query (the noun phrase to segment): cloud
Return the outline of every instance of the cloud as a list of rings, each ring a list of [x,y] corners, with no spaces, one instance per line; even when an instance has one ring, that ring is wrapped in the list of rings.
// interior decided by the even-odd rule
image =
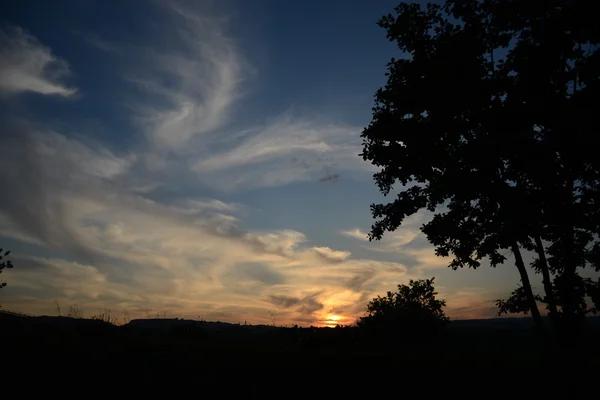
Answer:
[[[70,96],[76,93],[76,89],[65,85],[62,80],[70,76],[71,72],[67,62],[53,54],[50,48],[43,45],[34,37],[19,27],[10,26],[0,29],[0,58],[2,62],[0,66],[0,94],[10,95],[26,92],[31,92],[46,95]]]
[[[272,295],[270,296],[269,297],[269,301],[275,305],[281,307],[286,308],[290,308],[297,305],[302,301],[301,299],[297,297],[285,296],[278,296]]]
[[[339,174],[333,174],[319,179],[318,182],[323,183],[334,183],[338,181],[340,177]]]
[[[368,241],[368,235],[367,233],[362,231],[358,228],[353,228],[355,229],[348,230],[344,230],[340,231],[341,234],[352,238],[364,241]]]
[[[339,262],[345,261],[352,254],[348,251],[339,251],[333,250],[328,247],[313,247],[314,252],[328,261]]]
[[[293,115],[291,111],[268,119],[257,118],[247,122],[237,118],[236,111],[243,107],[247,90],[245,84],[253,78],[255,72],[237,42],[227,35],[228,19],[199,3],[173,1],[160,4],[165,18],[161,26],[161,40],[120,46],[120,50],[111,52],[117,60],[123,61],[125,72],[124,79],[136,89],[128,91],[125,108],[146,141],[138,152],[139,184],[140,191],[157,189],[156,184],[147,183],[158,174],[165,176],[162,185],[175,180],[181,184],[203,186],[222,192],[239,192],[251,189],[286,185],[290,183],[308,181],[334,183],[343,178],[369,177],[376,168],[357,157],[361,150],[360,134],[362,127],[333,122],[326,118],[313,115]],[[139,62],[131,64],[132,57]]]
[[[70,297],[75,297],[80,296],[93,299],[98,297],[101,293],[97,290],[103,287],[106,282],[106,277],[93,267],[75,262],[69,262],[58,259],[45,259],[37,257],[21,257],[16,260],[23,272],[15,275],[15,280],[11,283],[17,286],[24,286],[43,290],[49,288],[60,288],[61,292]]]
[[[41,313],[52,312],[54,298],[64,306],[77,303],[85,310],[104,308],[127,311],[131,317],[143,317],[151,310],[189,318],[203,317],[234,322],[246,320],[253,323],[269,322],[268,309],[282,312],[277,323],[327,324],[333,314],[340,323],[351,323],[361,314],[367,301],[374,296],[421,276],[400,263],[353,258],[349,251],[320,246],[308,247],[306,235],[294,230],[246,231],[241,228],[239,219],[233,215],[244,206],[209,198],[186,198],[174,203],[162,203],[129,191],[123,181],[131,171],[129,155],[117,155],[99,146],[92,147],[54,132],[19,132],[0,149],[0,168],[11,173],[0,176],[0,186],[15,188],[0,199],[0,231],[3,236],[26,240],[58,255],[50,257],[23,257],[15,259],[18,268],[11,271],[9,298],[4,302],[6,307]],[[90,161],[90,166],[83,168],[81,157],[69,156],[69,149],[76,149]],[[111,165],[105,172],[100,172],[92,165]]]
[[[426,237],[420,230],[421,225],[431,216],[429,212],[421,211],[406,219],[400,227],[394,231],[385,233],[381,240],[375,240],[369,242],[367,233],[358,228],[339,231],[341,235],[366,242],[362,247],[373,252],[385,253],[394,255],[399,262],[408,267],[412,267],[424,270],[446,268],[450,262],[448,258],[443,258],[436,255],[433,247],[428,241]]]
[[[29,310],[43,310],[55,298],[67,303],[135,309],[149,308],[196,314],[210,306],[214,315],[232,315],[252,321],[261,321],[259,313],[273,306],[265,298],[284,295],[303,299],[302,304],[285,316],[290,323],[297,319],[318,321],[324,318],[329,298],[350,305],[359,295],[352,290],[371,292],[404,278],[405,269],[399,264],[351,258],[351,252],[323,246],[308,247],[305,234],[294,230],[243,230],[237,215],[245,206],[212,198],[185,198],[164,202],[153,200],[133,190],[127,183],[135,172],[136,154],[115,154],[97,143],[89,144],[53,131],[39,130],[27,123],[13,123],[6,141],[0,150],[0,168],[8,173],[0,175],[0,186],[12,188],[0,200],[0,232],[3,236],[26,241],[56,256],[19,259],[20,267],[11,272],[11,286],[16,294],[7,304],[26,304]],[[371,280],[355,278],[365,270],[373,271]],[[74,271],[75,280],[66,283],[70,269]],[[81,290],[75,290],[78,280],[82,282]],[[37,303],[33,300],[32,292],[37,292]]]
[[[239,276],[260,282],[268,285],[272,285],[281,284],[285,283],[285,276],[281,273],[265,265],[258,263],[244,263],[236,266],[237,271],[236,272]]]
[[[291,111],[265,121],[255,120],[243,125],[239,121],[234,125],[235,110],[239,108],[246,92],[244,85],[254,74],[254,70],[241,52],[237,43],[226,35],[226,18],[221,18],[199,4],[174,1],[162,4],[166,18],[161,35],[169,39],[169,46],[162,46],[156,43],[133,45],[122,52],[129,59],[133,53],[140,63],[127,64],[125,79],[140,91],[135,95],[129,94],[127,108],[147,141],[144,153],[139,155],[142,172],[148,175],[158,173],[197,185],[201,184],[220,191],[235,192],[257,188],[279,186],[302,181],[337,182],[343,174],[349,177],[368,176],[375,168],[358,157],[361,149],[360,126],[349,126],[312,115],[292,115]],[[139,184],[141,188],[153,187],[146,184]]]
[[[106,188],[111,180],[126,172],[131,160],[129,156],[120,158],[102,147],[92,148],[52,131],[37,131],[29,123],[1,121],[5,137],[0,153],[0,166],[5,173],[0,178],[0,185],[11,190],[0,198],[0,212],[4,226],[3,231],[16,232],[31,243],[67,249],[81,256],[94,257],[70,226],[74,215],[81,209],[92,206],[94,197],[100,199],[106,196]]]
[[[326,260],[334,262],[341,262],[347,259],[352,254],[348,251],[335,251],[328,247],[313,247],[313,251],[318,255]]]
[[[354,291],[359,292],[363,290],[365,283],[376,276],[376,271],[372,269],[366,269],[368,270],[361,271],[351,278],[346,282],[346,286],[350,289]]]
[[[130,49],[144,61],[142,65],[136,65],[135,71],[126,78],[146,94],[145,98],[156,101],[131,106],[137,111],[137,120],[145,131],[154,147],[176,152],[185,152],[191,139],[214,131],[226,123],[233,102],[242,96],[240,86],[249,68],[239,54],[234,43],[224,33],[223,21],[205,10],[188,3],[174,1],[161,3],[166,21],[161,35],[170,39],[170,45],[161,48],[154,43],[150,46]]]
[[[495,294],[484,288],[476,287],[463,288],[458,290],[448,291],[443,287],[438,287],[440,298],[446,299],[447,305],[446,313],[454,319],[462,320],[463,319],[484,319],[497,317],[497,308],[495,304],[495,299],[502,297],[503,295],[499,293]]]
[[[360,129],[356,127],[331,124],[327,122],[297,119],[285,115],[260,127],[247,130],[236,136],[236,142],[230,143],[231,138],[226,135],[221,138],[217,138],[205,145],[209,150],[206,155],[199,155],[198,160],[190,164],[201,180],[210,176],[219,189],[228,191],[245,189],[251,187],[265,187],[278,186],[300,181],[312,181],[329,182],[339,179],[339,173],[332,173],[331,168],[341,171],[349,172],[351,176],[362,175],[367,176],[366,172],[371,172],[372,168],[357,157],[360,150]]]
[[[398,257],[398,262],[380,261],[376,250],[373,258],[357,256],[347,249],[323,246],[295,229],[246,229],[244,222],[251,209],[235,201],[226,201],[222,193],[283,185],[304,181],[325,182],[369,176],[374,168],[360,160],[360,128],[309,115],[284,114],[274,119],[253,121],[242,128],[231,123],[236,103],[244,97],[243,83],[253,74],[235,42],[225,34],[226,23],[195,2],[184,4],[174,1],[156,3],[163,10],[159,42],[149,33],[147,43],[110,45],[93,35],[115,61],[125,55],[125,79],[135,85],[124,111],[131,111],[142,140],[129,148],[112,149],[81,134],[65,120],[61,131],[40,127],[33,121],[0,120],[4,140],[0,150],[0,187],[7,188],[0,199],[0,236],[20,241],[24,255],[17,254],[4,301],[5,306],[35,313],[52,313],[54,299],[65,305],[77,303],[86,310],[104,308],[127,311],[132,318],[166,312],[172,316],[270,323],[268,311],[281,313],[280,323],[326,324],[332,321],[353,322],[370,298],[421,276],[422,271],[412,266],[433,264],[428,248],[421,246],[416,227],[409,224],[372,248]],[[2,35],[4,56],[0,82],[5,93],[29,91],[67,96],[75,92],[60,82],[69,75],[69,66],[29,35],[18,29]],[[355,228],[343,234],[363,240],[367,235]],[[22,79],[8,82],[6,71],[14,71]]]
[[[301,298],[300,297],[280,296],[270,296],[268,301],[277,306],[286,309],[291,308],[295,308],[296,311],[305,316],[310,315],[324,308],[324,304],[317,300],[318,292]]]
[[[227,203],[222,201],[214,199],[191,199],[184,202],[184,206],[188,212],[194,213],[206,211],[212,211],[225,212],[232,213],[237,211],[243,206],[239,204]]]
[[[300,244],[306,241],[305,235],[299,232],[291,230],[278,230],[278,231],[262,233],[258,232],[250,232],[245,235],[245,239],[254,246],[254,248],[261,252],[265,252],[271,254],[275,254],[283,256],[292,256],[299,244]]]
[[[106,41],[102,39],[96,34],[87,32],[83,32],[75,29],[72,33],[80,37],[85,41],[103,51],[108,52],[115,53],[123,51],[123,48],[117,44]]]

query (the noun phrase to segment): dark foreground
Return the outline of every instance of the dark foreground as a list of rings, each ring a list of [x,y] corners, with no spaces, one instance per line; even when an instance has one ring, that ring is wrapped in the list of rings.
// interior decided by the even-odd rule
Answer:
[[[12,318],[0,318],[0,338],[2,364],[15,366],[13,373],[23,367],[28,377],[49,376],[60,370],[63,377],[85,379],[91,376],[97,379],[108,373],[141,383],[171,382],[192,375],[196,383],[211,384],[211,378],[202,371],[218,371],[224,368],[306,368],[335,370],[353,368],[374,367],[387,371],[395,369],[434,369],[438,371],[460,368],[476,368],[482,371],[548,368],[554,361],[546,356],[542,345],[533,332],[528,320],[459,321],[450,323],[443,333],[430,338],[400,338],[396,340],[367,339],[355,328],[282,328],[173,320],[138,320],[120,328],[100,321],[50,317]],[[581,343],[595,343],[579,354],[577,367],[600,368],[600,352],[597,345],[598,328],[590,327]]]

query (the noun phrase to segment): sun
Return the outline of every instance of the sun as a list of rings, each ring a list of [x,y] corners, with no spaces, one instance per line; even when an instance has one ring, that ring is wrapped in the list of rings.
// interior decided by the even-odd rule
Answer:
[[[325,321],[324,321],[326,326],[330,326],[332,327],[338,324],[343,319],[341,316],[329,314],[325,319]]]

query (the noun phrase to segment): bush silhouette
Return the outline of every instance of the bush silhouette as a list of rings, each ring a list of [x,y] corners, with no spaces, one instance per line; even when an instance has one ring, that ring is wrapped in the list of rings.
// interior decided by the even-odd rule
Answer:
[[[446,305],[445,300],[438,300],[433,284],[434,278],[422,280],[410,281],[408,285],[400,284],[396,292],[389,291],[385,297],[378,296],[369,302],[367,306],[367,315],[359,319],[357,325],[365,331],[368,336],[373,336],[392,339],[400,337],[422,338],[427,337],[441,330],[448,320],[442,308]]]

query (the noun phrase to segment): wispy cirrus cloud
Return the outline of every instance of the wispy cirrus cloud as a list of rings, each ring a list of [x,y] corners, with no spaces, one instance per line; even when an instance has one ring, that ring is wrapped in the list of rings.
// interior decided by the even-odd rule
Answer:
[[[133,83],[146,94],[146,99],[158,100],[133,105],[139,122],[153,146],[178,153],[185,152],[189,143],[194,138],[212,132],[226,124],[232,104],[241,97],[242,93],[240,86],[247,74],[249,66],[237,51],[235,43],[224,33],[223,21],[202,8],[202,4],[172,1],[159,4],[166,18],[162,35],[172,39],[171,46],[141,46],[132,50],[145,63],[136,65],[135,70],[127,76],[127,80]]]
[[[244,189],[251,187],[264,187],[279,186],[302,181],[321,181],[324,175],[338,179],[342,176],[354,177],[358,176],[365,177],[374,171],[373,167],[363,162],[358,156],[360,149],[360,129],[356,127],[334,124],[323,121],[283,116],[262,126],[247,130],[235,136],[235,142],[228,137],[217,138],[209,144],[207,153],[198,155],[197,160],[192,162],[192,168],[201,179],[209,176],[221,178],[215,181],[218,189],[227,191]]]
[[[375,169],[357,156],[361,149],[360,127],[331,121],[324,117],[308,114],[294,115],[290,112],[260,120],[253,120],[244,127],[235,118],[237,109],[242,106],[247,89],[244,84],[254,77],[254,69],[241,51],[237,42],[227,35],[227,16],[214,16],[202,3],[174,1],[160,4],[166,17],[161,26],[161,43],[168,37],[168,46],[154,42],[113,46],[109,46],[116,59],[124,62],[124,80],[134,85],[136,96],[128,92],[126,109],[146,141],[141,147],[138,161],[145,173],[154,177],[158,171],[167,182],[174,175],[181,182],[187,179],[187,184],[203,184],[222,192],[238,192],[256,188],[280,186],[303,181],[334,182],[340,179],[369,176]],[[95,35],[84,34],[97,40],[102,40]],[[102,41],[104,49],[111,44]],[[131,64],[132,57],[139,61]]]
[[[358,228],[349,229],[340,231],[341,235],[367,243],[362,246],[364,248],[374,252],[386,253],[395,255],[399,261],[408,267],[414,267],[422,270],[442,268],[446,268],[449,264],[449,259],[436,256],[432,245],[428,242],[426,236],[419,230],[422,225],[432,214],[428,212],[422,211],[405,219],[400,227],[394,231],[385,233],[381,240],[374,240],[369,243],[368,233]]]
[[[166,175],[176,175],[182,180],[181,170],[185,168],[188,179],[198,180],[216,190],[229,192],[264,187],[280,186],[300,181],[331,182],[347,177],[366,176],[374,171],[373,167],[359,159],[361,127],[344,124],[313,115],[294,115],[290,112],[260,122],[255,120],[242,129],[238,123],[233,124],[236,108],[242,106],[246,89],[243,85],[254,76],[254,70],[233,39],[226,35],[226,18],[215,17],[198,3],[174,1],[162,4],[166,17],[161,35],[170,39],[169,46],[150,44],[132,45],[118,52],[130,59],[132,53],[142,62],[127,66],[125,79],[140,90],[139,96],[131,96],[127,108],[147,141],[144,154],[140,159],[151,173],[158,171]]]
[[[484,319],[498,317],[498,309],[495,303],[495,299],[503,297],[504,293],[499,292],[493,293],[488,289],[480,287],[471,287],[459,290],[450,291],[443,287],[439,287],[440,296],[446,299],[449,305],[449,311],[454,319]]]
[[[345,260],[350,257],[351,253],[347,251],[337,251],[332,249],[328,247],[314,247],[313,249],[315,253],[327,260],[335,262],[341,262]]]
[[[13,26],[0,27],[0,60],[0,94],[9,95],[30,92],[46,95],[57,95],[67,97],[77,93],[76,89],[65,84],[62,80],[72,75],[67,62],[54,54],[51,49],[41,43],[36,38],[19,27]]]
[[[340,233],[345,236],[355,239],[363,241],[368,241],[368,234],[367,232],[363,232],[362,230],[358,228],[354,228],[354,229],[345,230],[341,230]]]

